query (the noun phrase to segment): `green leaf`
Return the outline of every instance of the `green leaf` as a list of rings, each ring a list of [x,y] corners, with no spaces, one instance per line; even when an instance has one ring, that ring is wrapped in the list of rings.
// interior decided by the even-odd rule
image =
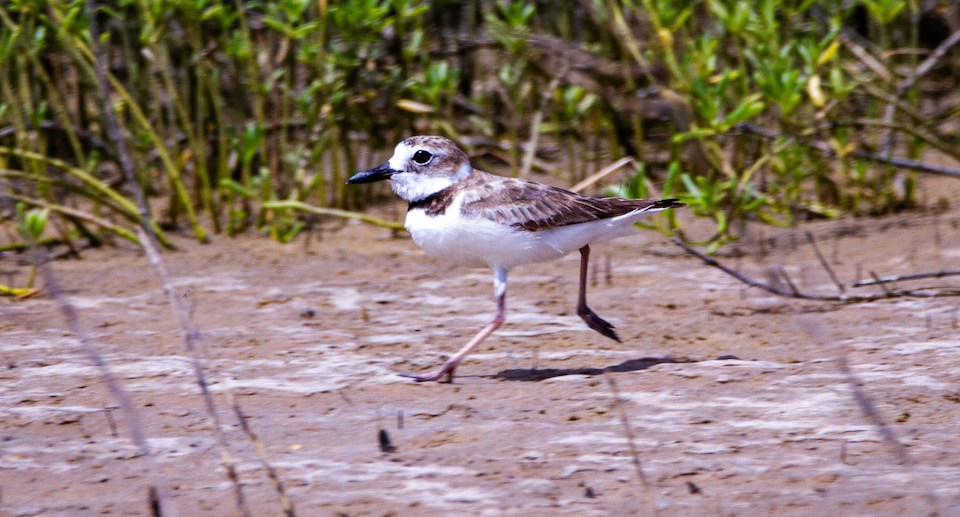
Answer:
[[[725,117],[721,123],[722,126],[728,128],[745,121],[754,118],[765,110],[766,104],[760,100],[761,94],[754,94],[745,99],[730,113]]]
[[[716,135],[717,133],[714,129],[708,128],[696,128],[686,132],[675,134],[672,138],[672,142],[675,144],[682,144],[689,141],[696,140]]]
[[[253,199],[257,197],[255,189],[246,187],[231,179],[227,178],[223,178],[220,182],[220,186],[237,194],[248,199]]]

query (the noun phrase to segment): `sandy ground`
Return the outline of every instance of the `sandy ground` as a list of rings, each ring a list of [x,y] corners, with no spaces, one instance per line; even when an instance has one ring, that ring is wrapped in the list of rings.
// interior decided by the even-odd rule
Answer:
[[[264,237],[220,238],[206,247],[180,239],[181,251],[165,254],[179,294],[189,304],[224,431],[252,515],[280,515],[278,496],[222,394],[230,389],[276,469],[299,515],[645,515],[653,503],[662,515],[960,515],[960,340],[958,298],[901,298],[857,305],[795,301],[765,295],[690,257],[657,233],[641,232],[595,250],[596,282],[589,293],[592,308],[615,324],[625,342],[617,344],[587,329],[575,315],[577,258],[517,269],[510,275],[507,324],[462,365],[455,383],[413,383],[396,373],[426,371],[455,351],[493,315],[492,286],[488,271],[451,268],[424,255],[411,241],[374,227],[342,223],[306,241],[281,246]],[[138,453],[100,377],[67,329],[54,301],[43,295],[25,300],[0,298],[0,516],[147,515],[146,461]],[[183,342],[157,278],[137,249],[123,245],[53,264],[84,327],[130,394],[171,495],[168,502],[184,515],[237,515],[237,508]],[[789,230],[760,229],[743,258],[726,257],[727,263],[763,279],[773,265],[783,267],[803,291],[837,292],[803,236],[811,231],[841,280],[944,269],[960,264],[960,209],[943,212],[821,222]],[[862,412],[835,360],[845,349],[854,374],[910,457],[902,464]],[[27,275],[23,257],[0,256],[0,275],[14,284]],[[648,498],[631,456],[629,432],[650,487]],[[916,282],[902,286],[959,286],[956,277]],[[378,437],[382,429],[396,450],[383,453]],[[614,397],[609,379],[619,388],[621,403]]]

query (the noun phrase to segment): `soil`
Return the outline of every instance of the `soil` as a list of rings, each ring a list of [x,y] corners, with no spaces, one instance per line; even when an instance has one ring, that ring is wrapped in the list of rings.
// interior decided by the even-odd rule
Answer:
[[[461,365],[454,383],[415,383],[396,374],[433,369],[487,323],[494,311],[490,271],[453,268],[425,255],[408,239],[376,227],[338,222],[286,246],[255,235],[200,245],[180,237],[178,251],[164,254],[177,293],[189,308],[222,428],[251,516],[282,514],[277,492],[224,395],[233,394],[299,515],[648,515],[652,504],[663,515],[959,515],[960,501],[960,297],[902,298],[850,304],[796,300],[768,295],[701,263],[655,232],[642,232],[596,249],[589,301],[595,311],[616,325],[622,344],[587,329],[575,314],[578,256],[511,272],[507,324]],[[0,298],[0,516],[149,515],[147,465],[97,370],[79,346],[49,292],[26,299]],[[52,264],[84,329],[133,402],[167,490],[166,505],[184,515],[235,515],[239,513],[183,339],[159,280],[138,248],[120,244]],[[849,287],[855,278],[955,269],[960,260],[960,209],[807,223],[793,229],[754,228],[736,256],[721,256],[723,262],[765,281],[782,267],[799,290],[830,294],[838,291],[805,238],[809,231],[849,294],[882,292],[879,287]],[[23,283],[29,269],[24,256],[0,256],[3,282]],[[901,283],[895,287],[960,287],[958,276]],[[955,201],[958,182],[941,179],[924,187]],[[874,406],[884,426],[871,422],[861,395]],[[843,374],[837,358],[848,361],[854,379]],[[903,448],[882,439],[887,430]]]

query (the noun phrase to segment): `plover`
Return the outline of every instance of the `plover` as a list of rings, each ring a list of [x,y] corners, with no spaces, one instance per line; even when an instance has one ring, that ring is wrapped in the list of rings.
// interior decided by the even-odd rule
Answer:
[[[497,307],[494,319],[439,368],[424,374],[402,374],[418,381],[436,381],[446,375],[451,382],[456,368],[465,357],[504,322],[508,271],[515,266],[557,259],[573,251],[579,251],[581,259],[577,313],[590,328],[609,338],[620,341],[613,326],[587,306],[586,291],[590,245],[630,234],[634,223],[654,212],[684,206],[675,199],[651,200],[588,197],[567,190],[538,183],[493,175],[473,168],[466,154],[447,138],[436,136],[413,136],[399,143],[389,161],[377,167],[354,174],[347,183],[357,184],[388,180],[396,194],[409,203],[405,224],[414,241],[426,252],[455,264],[471,267],[488,267],[492,269]]]

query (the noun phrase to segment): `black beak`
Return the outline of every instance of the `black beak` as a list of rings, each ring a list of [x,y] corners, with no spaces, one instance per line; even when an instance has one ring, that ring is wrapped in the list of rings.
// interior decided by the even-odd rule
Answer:
[[[390,167],[388,162],[372,169],[359,172],[354,175],[347,180],[347,184],[356,184],[369,183],[388,179],[394,174],[398,172]]]

